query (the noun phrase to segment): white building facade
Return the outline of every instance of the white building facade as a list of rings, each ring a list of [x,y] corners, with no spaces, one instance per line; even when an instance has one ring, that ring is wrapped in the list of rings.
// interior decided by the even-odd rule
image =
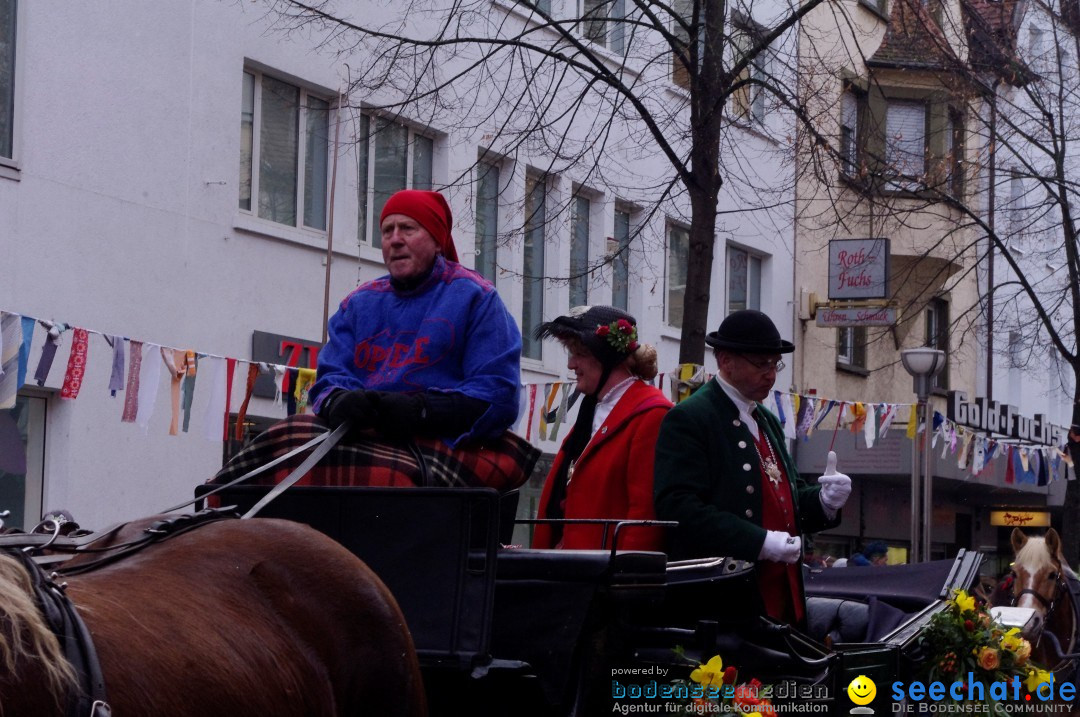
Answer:
[[[443,189],[455,214],[454,235],[462,261],[491,279],[526,335],[522,365],[525,384],[549,384],[567,378],[563,351],[530,339],[535,325],[581,303],[621,305],[638,318],[641,338],[658,346],[662,372],[677,365],[689,208],[663,155],[638,138],[643,127],[632,118],[615,123],[593,165],[612,159],[604,182],[587,162],[562,163],[553,147],[505,142],[486,120],[502,112],[497,94],[476,97],[463,113],[433,111],[423,103],[389,112],[394,93],[366,96],[343,92],[351,72],[366,59],[337,53],[315,27],[284,35],[263,4],[186,0],[79,3],[0,1],[0,312],[58,324],[60,342],[52,368],[41,386],[33,379],[47,338],[41,321],[32,323],[26,377],[14,406],[0,411],[0,497],[16,524],[33,524],[43,509],[67,508],[89,528],[150,513],[187,498],[222,466],[225,433],[244,398],[248,361],[309,366],[321,343],[325,315],[357,284],[385,273],[376,235],[379,208],[390,192],[403,187]],[[710,329],[731,309],[749,306],[768,312],[782,328],[793,326],[791,205],[783,162],[788,119],[755,97],[731,122],[732,176],[723,193],[714,259]],[[142,342],[140,404],[135,421],[122,421],[129,382],[112,396],[113,349],[104,337],[119,337],[129,375],[132,341]],[[199,355],[190,409],[177,408],[177,435],[170,435],[175,391],[158,347]],[[654,75],[648,101],[669,109],[671,122],[686,121],[686,93],[664,72],[644,65],[634,72]],[[84,374],[77,398],[62,398],[72,346],[78,343],[76,328],[88,330]],[[535,21],[526,6],[491,0],[487,12],[515,28]],[[259,425],[285,416],[286,407],[256,394],[246,412]],[[617,22],[583,32],[583,41],[613,48]],[[552,0],[552,17],[582,12],[575,2]],[[230,358],[237,360],[225,410],[219,404]],[[643,55],[649,38],[623,37],[629,58],[640,40]],[[567,116],[564,133],[571,139],[584,119]],[[384,6],[364,2],[361,13],[388,12]],[[625,170],[622,185],[611,180],[613,168]],[[773,192],[755,198],[754,186]],[[557,441],[539,443],[549,453]]]

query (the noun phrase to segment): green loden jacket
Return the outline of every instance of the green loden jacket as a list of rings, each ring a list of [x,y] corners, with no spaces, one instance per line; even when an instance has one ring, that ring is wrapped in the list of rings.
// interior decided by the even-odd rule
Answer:
[[[739,418],[738,409],[716,381],[711,380],[691,396],[670,410],[661,424],[655,455],[654,490],[656,513],[658,520],[678,521],[680,526],[669,534],[668,553],[672,560],[718,556],[754,561],[758,558],[767,531],[760,524],[762,508],[760,463],[750,431]],[[782,458],[794,498],[796,523],[803,534],[834,527],[840,523],[840,514],[828,521],[819,499],[820,485],[810,485],[801,478],[788,452],[779,419],[763,407],[759,407],[766,432]]]

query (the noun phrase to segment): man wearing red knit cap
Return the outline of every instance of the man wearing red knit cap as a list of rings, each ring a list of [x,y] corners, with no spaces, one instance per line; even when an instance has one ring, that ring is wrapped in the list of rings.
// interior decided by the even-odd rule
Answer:
[[[345,298],[328,324],[328,342],[320,353],[317,380],[310,392],[315,412],[334,427],[348,420],[355,429],[369,429],[388,436],[437,436],[455,444],[469,437],[486,438],[499,435],[513,424],[517,417],[521,340],[519,329],[490,282],[460,265],[451,232],[453,222],[449,204],[439,192],[404,189],[389,198],[380,215],[382,252],[388,275],[362,285]]]

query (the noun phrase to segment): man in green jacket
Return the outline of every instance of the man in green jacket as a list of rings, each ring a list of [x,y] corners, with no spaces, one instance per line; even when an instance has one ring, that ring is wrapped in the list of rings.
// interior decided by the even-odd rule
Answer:
[[[782,339],[768,315],[750,309],[731,313],[714,333],[707,334],[706,343],[713,348],[719,371],[715,378],[668,412],[660,428],[656,451],[654,484],[657,519],[679,521],[679,526],[670,536],[668,551],[672,560],[720,555],[756,562],[757,579],[765,614],[787,623],[801,624],[806,616],[800,564],[802,535],[839,525],[839,513],[851,492],[851,479],[830,469],[812,486],[801,478],[789,453],[778,418],[758,403],[767,397],[783,364],[780,355],[793,352],[795,345]]]

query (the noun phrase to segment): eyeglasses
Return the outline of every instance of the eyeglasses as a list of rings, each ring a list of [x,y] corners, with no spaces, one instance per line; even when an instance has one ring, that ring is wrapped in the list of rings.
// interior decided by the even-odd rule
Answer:
[[[782,371],[787,365],[781,360],[766,360],[760,361],[754,360],[743,354],[738,354],[738,356],[762,373],[767,373],[774,370],[778,372]]]

